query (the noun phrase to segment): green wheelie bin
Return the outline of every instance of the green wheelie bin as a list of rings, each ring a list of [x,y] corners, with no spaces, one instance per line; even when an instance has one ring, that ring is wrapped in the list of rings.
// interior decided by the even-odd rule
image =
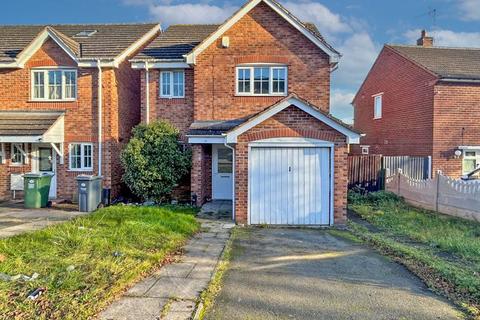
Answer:
[[[24,179],[24,208],[42,208],[47,206],[51,182],[53,175],[48,173],[27,173],[23,175]]]

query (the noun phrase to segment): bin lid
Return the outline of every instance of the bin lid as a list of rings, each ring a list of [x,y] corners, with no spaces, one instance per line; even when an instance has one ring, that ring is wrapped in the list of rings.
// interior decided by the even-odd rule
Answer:
[[[76,178],[77,181],[88,181],[101,179],[104,177],[100,176],[92,175],[87,175],[81,174],[83,175],[78,175]]]
[[[31,172],[23,174],[23,177],[26,178],[41,178],[42,176],[42,174],[33,172]]]

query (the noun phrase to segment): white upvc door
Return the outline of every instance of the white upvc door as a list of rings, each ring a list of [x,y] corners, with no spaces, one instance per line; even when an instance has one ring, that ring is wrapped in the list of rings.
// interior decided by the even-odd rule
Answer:
[[[331,181],[330,173],[331,163],[331,149],[324,147],[273,147],[251,147],[249,154],[249,224],[305,225],[330,225],[330,203]]]
[[[233,151],[230,149],[222,145],[217,145],[213,144],[212,147],[212,199],[232,200],[233,188]]]
[[[56,156],[55,150],[48,144],[32,144],[32,171],[40,173],[49,173],[53,174],[49,195],[49,199],[55,199],[57,194],[57,180],[56,169],[57,165]]]

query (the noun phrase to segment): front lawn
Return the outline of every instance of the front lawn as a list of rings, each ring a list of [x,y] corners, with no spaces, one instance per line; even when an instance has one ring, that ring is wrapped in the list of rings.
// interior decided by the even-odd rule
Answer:
[[[433,212],[412,207],[393,194],[385,192],[376,192],[364,196],[354,193],[349,194],[349,208],[359,215],[363,220],[352,218],[349,223],[350,228],[354,234],[367,241],[406,266],[424,280],[429,287],[446,296],[474,316],[479,315],[480,299],[480,224],[475,222],[439,214]]]
[[[150,270],[158,266],[172,253],[179,249],[189,236],[198,230],[199,226],[193,215],[195,209],[182,207],[156,207],[112,206],[69,222],[31,233],[0,240],[0,272],[11,276],[19,274],[30,276],[35,273],[40,274],[35,280],[27,281],[22,280],[10,281],[0,280],[0,316],[11,319],[84,319],[93,316],[132,283]],[[34,300],[27,299],[28,293],[37,288],[45,288],[46,292]]]

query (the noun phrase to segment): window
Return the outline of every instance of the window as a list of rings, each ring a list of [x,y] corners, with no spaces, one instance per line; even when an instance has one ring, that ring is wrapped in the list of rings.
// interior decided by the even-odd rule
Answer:
[[[282,66],[243,66],[241,67],[237,67],[236,78],[236,95],[287,95],[287,68]]]
[[[69,151],[70,149],[69,156],[70,157],[69,166],[70,170],[83,171],[89,171],[93,170],[93,144],[89,143],[74,143],[69,145]]]
[[[185,81],[184,76],[184,70],[180,71],[162,71],[160,74],[160,96],[170,98],[184,98],[184,86]]]
[[[380,94],[374,96],[374,119],[378,119],[382,118],[382,94]]]
[[[11,145],[11,165],[21,165],[26,164],[26,156],[27,148],[26,144],[18,143],[14,143],[12,144]]]
[[[32,71],[32,100],[42,100],[46,101],[55,100],[76,100],[77,82],[77,74],[76,70],[56,69],[48,69],[43,70],[37,69]]]
[[[463,165],[462,163],[463,169],[463,174],[465,174],[469,173],[475,169],[480,165],[480,150],[464,150]]]

